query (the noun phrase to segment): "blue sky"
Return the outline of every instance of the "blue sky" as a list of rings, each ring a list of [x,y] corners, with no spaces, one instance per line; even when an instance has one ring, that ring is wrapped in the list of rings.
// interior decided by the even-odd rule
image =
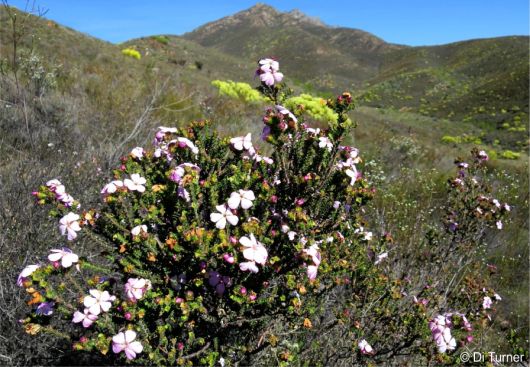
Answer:
[[[318,17],[326,24],[361,29],[372,33],[389,42],[411,45],[428,45],[448,43],[461,40],[509,35],[529,35],[529,0],[363,0],[321,1],[301,0],[269,0],[264,2],[282,11],[289,11],[296,8],[308,15]],[[180,34],[190,31],[203,24],[251,7],[256,1],[239,0],[215,1],[208,0],[190,1],[168,0],[153,0],[149,1],[129,0],[36,0],[36,4],[48,10],[46,17],[59,23],[99,38],[116,43],[133,38],[157,34]],[[24,8],[26,0],[7,0],[10,4]]]

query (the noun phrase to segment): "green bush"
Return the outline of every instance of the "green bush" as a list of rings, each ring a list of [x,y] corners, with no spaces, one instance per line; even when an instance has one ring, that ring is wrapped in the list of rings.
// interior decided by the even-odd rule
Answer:
[[[32,310],[21,322],[28,334],[48,333],[69,340],[75,351],[94,352],[151,365],[280,364],[333,364],[342,359],[354,364],[386,362],[399,354],[414,355],[420,365],[429,360],[451,364],[458,362],[457,343],[469,345],[472,333],[483,334],[497,296],[481,273],[477,255],[485,230],[502,228],[502,218],[510,208],[490,196],[480,177],[486,153],[475,151],[470,164],[457,160],[458,172],[448,185],[449,193],[441,228],[432,228],[417,247],[421,264],[400,262],[402,275],[389,271],[393,254],[399,252],[388,233],[379,238],[366,229],[363,214],[375,191],[357,170],[362,168],[358,150],[341,143],[353,125],[347,114],[354,107],[349,92],[325,103],[338,117],[324,130],[313,129],[285,107],[285,88],[266,76],[258,90],[275,105],[265,112],[262,138],[272,145],[271,157],[261,155],[248,134],[230,139],[219,137],[211,121],[199,120],[182,129],[160,127],[155,136],[153,150],[134,148],[113,173],[111,181],[101,191],[103,203],[94,209],[82,208],[58,180],[50,180],[34,194],[40,205],[51,205],[50,216],[59,219],[59,229],[73,248],[52,249],[47,263],[28,265],[19,276],[18,284],[26,289]],[[99,257],[74,247],[79,236],[92,240],[102,248]],[[261,73],[279,72],[271,59],[260,60]],[[460,273],[464,259],[470,271]]]

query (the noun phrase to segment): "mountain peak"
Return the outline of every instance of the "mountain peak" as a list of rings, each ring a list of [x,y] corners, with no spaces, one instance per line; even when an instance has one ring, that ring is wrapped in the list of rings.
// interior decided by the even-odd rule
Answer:
[[[302,22],[309,23],[320,26],[327,26],[317,17],[312,17],[305,14],[298,9],[295,9],[285,14],[287,15],[295,20]]]

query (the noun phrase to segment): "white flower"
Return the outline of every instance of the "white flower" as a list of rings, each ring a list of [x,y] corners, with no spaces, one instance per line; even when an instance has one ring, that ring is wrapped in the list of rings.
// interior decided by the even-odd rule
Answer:
[[[178,131],[178,129],[176,128],[172,128],[160,126],[159,128],[158,126],[159,132],[166,134],[164,133],[177,133]]]
[[[193,142],[186,138],[182,137],[177,137],[176,139],[172,140],[167,144],[169,145],[176,144],[180,147],[186,147],[191,150],[194,154],[198,154],[199,152],[198,148],[197,148]]]
[[[243,262],[239,264],[240,270],[245,271],[249,271],[253,273],[257,273],[259,271],[254,261],[251,261],[247,262]]]
[[[141,234],[142,233],[147,233],[147,226],[145,225],[139,225],[135,227],[131,230],[131,234],[134,236],[137,236]]]
[[[493,303],[490,297],[486,296],[483,299],[483,303],[482,305],[484,309],[490,309]]]
[[[105,185],[101,191],[101,194],[105,195],[115,193],[118,189],[123,188],[124,184],[123,181],[119,180],[115,180]]]
[[[289,231],[287,234],[290,241],[294,241],[295,238],[297,234],[295,231]]]
[[[40,267],[39,265],[29,265],[25,267],[19,275],[17,280],[17,284],[18,286],[22,286],[25,279],[28,277]]]
[[[237,137],[230,139],[230,142],[234,148],[235,149],[239,151],[245,150],[249,150],[253,147],[251,139],[251,133],[249,133],[245,136]]]
[[[305,130],[308,134],[317,135],[320,133],[320,129],[319,128],[313,129],[315,128],[306,128]]]
[[[359,349],[360,349],[362,354],[368,355],[369,354],[373,354],[373,349],[368,342],[364,339],[362,339],[358,344]]]
[[[257,241],[253,234],[250,234],[250,238],[244,236],[239,239],[240,244],[244,246],[243,255],[247,260],[254,261],[259,264],[265,264],[267,259],[268,255],[266,248],[261,243]]]
[[[62,235],[67,235],[67,240],[71,241],[78,237],[76,232],[81,230],[78,220],[80,219],[79,215],[71,212],[59,219],[59,228]]]
[[[346,175],[351,178],[350,185],[353,186],[357,179],[358,173],[356,167],[352,165],[350,168],[345,170]]]
[[[249,209],[253,205],[252,201],[255,200],[255,196],[252,190],[240,190],[237,192],[232,192],[230,197],[228,200],[228,206],[232,209],[237,209],[240,204],[243,209]]]
[[[501,301],[502,299],[502,298],[499,294],[495,293],[494,296],[494,297],[497,301]]]
[[[90,296],[84,296],[84,306],[88,308],[89,312],[94,315],[99,315],[102,311],[105,312],[109,311],[113,301],[115,300],[115,296],[111,296],[106,290],[102,292],[96,289],[89,290]]]
[[[377,260],[373,263],[376,265],[377,265],[383,261],[381,260],[383,260],[388,257],[388,252],[385,252],[377,256]]]
[[[210,214],[210,220],[215,223],[218,229],[225,229],[227,221],[233,225],[237,225],[239,218],[231,212],[230,208],[225,205],[217,205],[216,208],[218,212]]]
[[[333,145],[330,139],[326,137],[319,137],[319,147],[321,148],[325,148],[330,152],[332,151],[333,147]]]
[[[307,256],[311,257],[312,261],[313,261],[314,265],[318,266],[320,264],[321,260],[321,256],[319,250],[319,248],[317,244],[312,244],[308,249],[304,249],[301,251],[307,255]]]
[[[497,229],[501,230],[503,227],[503,225],[502,220],[501,222],[500,220],[496,222],[496,225]]]
[[[141,147],[135,147],[130,153],[133,158],[139,159],[143,158],[143,157],[145,153],[143,148]]]
[[[53,249],[51,250],[52,254],[48,255],[48,260],[52,261],[53,262],[58,262],[60,259],[62,267],[66,268],[71,267],[73,263],[77,263],[79,258],[78,259],[78,255],[74,254],[70,249],[66,248],[61,248],[63,249]]]
[[[138,174],[132,174],[130,179],[126,179],[123,181],[125,186],[130,190],[133,191],[137,191],[141,193],[143,193],[145,190],[146,179]]]

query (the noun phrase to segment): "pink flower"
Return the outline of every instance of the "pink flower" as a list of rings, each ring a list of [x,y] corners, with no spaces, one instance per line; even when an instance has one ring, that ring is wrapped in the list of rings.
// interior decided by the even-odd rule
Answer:
[[[283,73],[279,72],[271,71],[267,72],[265,72],[261,74],[260,75],[260,80],[268,86],[272,86],[276,83],[282,82],[283,78]]]
[[[374,354],[374,350],[373,349],[368,342],[364,339],[362,339],[358,344],[358,346],[362,354],[366,355],[370,355]]]
[[[237,151],[249,150],[253,147],[251,139],[251,133],[249,133],[245,136],[237,137],[235,137],[229,140],[234,149],[239,150]]]
[[[175,169],[171,171],[170,178],[173,182],[179,183],[182,179],[184,176],[186,172],[186,168],[189,168],[196,171],[196,172],[200,172],[200,167],[194,164],[190,163],[185,163],[181,164]]]
[[[141,147],[136,147],[131,151],[130,155],[134,158],[139,159],[143,158],[143,157],[145,153],[143,148]]]
[[[77,263],[79,258],[78,259],[78,255],[74,254],[70,249],[62,247],[64,248],[60,249],[53,249],[51,250],[52,254],[48,255],[48,260],[52,261],[53,262],[57,262],[61,259],[61,265],[65,268],[71,267],[73,263]]]
[[[98,318],[98,316],[90,313],[89,309],[85,308],[83,313],[77,311],[74,313],[72,323],[77,323],[82,322],[83,327],[87,328],[91,326]]]
[[[57,179],[52,179],[47,182],[46,185],[52,192],[56,192],[56,191],[58,187],[62,187],[63,192],[64,191],[64,187],[61,182]]]
[[[235,262],[235,258],[230,254],[227,253],[223,254],[223,260],[230,264],[233,264]]]
[[[125,332],[121,332],[111,338],[113,343],[112,348],[114,353],[117,354],[123,351],[125,352],[127,359],[131,360],[135,358],[137,354],[141,353],[143,350],[143,346],[139,341],[135,341],[137,334],[134,330],[126,330]]]
[[[71,241],[78,237],[76,232],[81,230],[78,220],[80,219],[79,215],[71,212],[61,218],[59,222],[59,228],[62,235],[67,235],[67,240]]]
[[[267,259],[268,255],[266,248],[261,243],[257,241],[253,234],[250,234],[250,238],[244,236],[239,239],[240,244],[244,246],[243,255],[246,259],[250,261],[254,261],[259,264],[265,264]]]
[[[279,62],[273,59],[269,58],[265,58],[260,60],[259,61],[259,67],[262,71],[267,72],[272,71],[276,72],[279,71]]]
[[[131,301],[135,302],[143,297],[146,292],[152,288],[152,285],[150,281],[146,279],[129,278],[125,286],[125,291],[127,296]]]
[[[237,192],[232,192],[230,197],[228,200],[228,206],[232,209],[237,209],[240,204],[243,209],[249,209],[253,205],[252,201],[255,200],[255,196],[252,190],[240,190]]]
[[[215,223],[218,229],[225,229],[227,221],[233,225],[237,225],[239,218],[235,215],[232,212],[226,205],[217,205],[216,208],[218,212],[210,214],[210,220]]]
[[[482,305],[484,309],[490,309],[493,303],[491,298],[487,296],[486,295],[483,299],[483,301]]]
[[[88,309],[89,312],[94,315],[99,315],[102,311],[105,312],[109,311],[113,301],[116,299],[115,296],[111,296],[106,290],[102,292],[96,289],[89,290],[90,296],[85,296],[84,300],[84,304]]]
[[[112,194],[116,192],[118,190],[124,187],[124,185],[123,181],[119,180],[115,180],[105,185],[101,191],[101,194],[104,195]]]
[[[176,139],[172,140],[167,144],[169,145],[176,144],[181,148],[187,148],[191,150],[194,154],[198,154],[200,152],[199,151],[195,144],[190,140],[184,137],[177,137]]]
[[[257,273],[259,270],[254,261],[250,261],[246,262],[243,262],[239,264],[240,270],[245,271],[249,271],[253,273]]]
[[[309,265],[307,268],[307,273],[308,279],[312,280],[316,279],[318,271],[318,266],[316,265]]]
[[[319,250],[318,244],[314,244],[309,247],[309,249],[303,249],[302,252],[308,256],[310,257],[314,264],[314,265],[318,266],[320,264],[321,260],[321,256]]]
[[[29,265],[25,267],[19,275],[17,280],[17,284],[18,286],[22,286],[24,281],[34,272],[41,267],[38,265]]]
[[[130,179],[125,179],[124,181],[124,185],[131,191],[137,191],[141,193],[143,193],[145,190],[146,179],[138,174],[132,174]]]
[[[139,225],[135,227],[131,230],[131,235],[135,236],[139,236],[142,233],[147,233],[147,226],[145,225]]]

